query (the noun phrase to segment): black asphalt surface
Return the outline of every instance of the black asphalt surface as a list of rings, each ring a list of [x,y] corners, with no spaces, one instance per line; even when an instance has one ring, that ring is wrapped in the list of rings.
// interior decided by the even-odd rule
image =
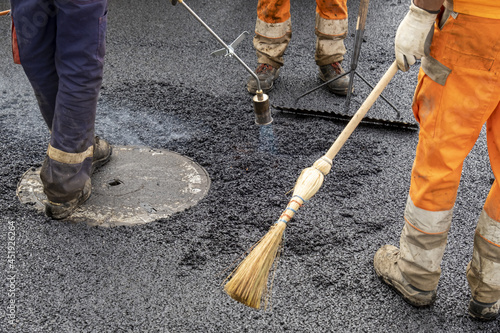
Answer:
[[[222,291],[223,271],[264,234],[285,208],[297,175],[327,151],[345,124],[321,118],[297,116],[272,109],[274,121],[271,127],[255,127],[251,98],[245,88],[247,73],[233,58],[212,58],[209,53],[222,47],[183,7],[164,0],[135,1],[123,0],[110,2],[105,76],[96,123],[97,132],[115,145],[142,145],[174,151],[195,160],[207,170],[213,183],[207,197],[193,208],[163,220],[136,227],[100,228],[51,220],[18,202],[16,195],[17,182],[27,168],[40,166],[50,136],[38,112],[35,98],[21,68],[10,61],[9,18],[0,17],[0,133],[1,143],[0,166],[0,332],[397,332],[498,332],[500,322],[483,323],[470,320],[466,310],[470,296],[464,270],[471,257],[475,225],[492,180],[483,133],[466,161],[435,306],[420,310],[408,305],[375,277],[372,265],[373,255],[382,244],[398,244],[416,142],[419,132],[360,126],[345,144],[318,194],[301,209],[287,229],[284,252],[275,278],[271,311],[255,311],[234,301]],[[314,1],[292,1],[293,37],[278,84],[270,94],[271,104],[313,109],[342,111],[343,100],[322,89],[294,104],[293,97],[320,83],[314,61]],[[393,41],[397,26],[407,10],[408,0],[372,0],[358,70],[375,84],[393,61]],[[253,34],[257,1],[187,1],[189,5],[228,43],[245,30]],[[384,93],[401,111],[406,121],[413,121],[410,106],[418,69],[414,68],[408,73],[398,73]],[[345,68],[349,69],[358,3],[349,0],[350,22]],[[257,65],[250,37],[235,50],[252,69]],[[385,102],[378,100],[369,115],[393,120],[395,113]],[[359,79],[350,109],[352,114],[370,91]],[[9,8],[8,0],[0,0],[0,10]]]

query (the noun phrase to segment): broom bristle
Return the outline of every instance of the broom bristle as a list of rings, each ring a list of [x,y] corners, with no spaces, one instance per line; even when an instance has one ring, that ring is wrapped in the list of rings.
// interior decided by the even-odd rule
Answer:
[[[259,310],[262,297],[267,291],[268,277],[283,239],[283,234],[287,224],[283,222],[278,222],[272,226],[265,236],[261,239],[245,259],[241,262],[232,275],[224,288],[228,295],[237,301]]]

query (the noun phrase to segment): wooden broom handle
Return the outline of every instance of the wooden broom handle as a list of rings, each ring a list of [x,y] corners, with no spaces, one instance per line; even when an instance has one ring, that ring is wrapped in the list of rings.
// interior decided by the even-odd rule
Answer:
[[[397,72],[398,68],[396,61],[394,61],[390,67],[383,76],[366,99],[358,110],[353,116],[349,122],[338,137],[325,155],[325,156],[331,160],[335,157],[341,148],[359,124],[362,119]]]

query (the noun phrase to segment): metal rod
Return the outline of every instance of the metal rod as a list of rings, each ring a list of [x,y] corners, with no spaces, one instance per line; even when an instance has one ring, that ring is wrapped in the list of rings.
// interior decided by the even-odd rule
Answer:
[[[356,66],[351,66],[351,70],[349,71],[350,75],[349,76],[349,80],[347,94],[344,106],[344,108],[347,112],[349,109],[352,93],[354,77],[356,72],[355,72],[357,65],[356,63]]]
[[[355,43],[352,61],[351,62],[350,74],[347,94],[345,104],[345,110],[348,111],[349,109],[352,93],[352,89],[354,81],[354,76],[355,76],[359,58],[362,40],[364,32],[364,30],[358,30],[360,29],[356,30]]]
[[[356,30],[354,46],[353,56],[351,60],[351,66],[350,71],[351,73],[348,88],[347,94],[344,106],[344,110],[348,111],[349,109],[351,99],[353,83],[359,57],[365,29],[368,10],[369,0],[361,0],[360,2],[358,14]]]
[[[328,151],[324,156],[332,160],[349,137],[359,124],[365,115],[377,99],[381,93],[391,80],[398,71],[398,67],[396,61],[394,61],[390,68],[386,72],[372,91],[339,135],[333,144]]]
[[[399,119],[401,119],[401,115],[399,110],[387,99],[381,94],[380,97],[387,103],[392,107],[397,114]],[[374,89],[374,86],[371,84],[362,76],[357,72],[354,73],[363,80],[370,88]]]
[[[343,74],[327,81],[304,93],[295,99],[295,101],[296,101],[305,96],[332,82],[341,78],[349,74],[350,72],[351,71],[347,72],[346,72]]]
[[[262,91],[259,78],[258,78],[257,74],[244,63],[238,56],[231,47],[230,47],[211,29],[183,0],[179,0],[179,4],[180,3],[187,9],[189,13],[205,27],[219,42],[221,44],[227,49],[230,55],[231,56],[235,57],[238,62],[256,79],[258,87],[258,91]]]

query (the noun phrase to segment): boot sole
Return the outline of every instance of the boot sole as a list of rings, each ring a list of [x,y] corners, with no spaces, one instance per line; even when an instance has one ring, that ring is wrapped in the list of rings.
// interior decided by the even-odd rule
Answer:
[[[413,299],[411,299],[400,290],[399,288],[404,289],[401,285],[383,277],[375,268],[375,272],[379,279],[387,285],[399,295],[403,298],[404,301],[411,305],[415,307],[422,308],[430,307],[434,302],[436,298],[436,296],[432,297],[432,299],[428,302],[420,301],[416,301]]]
[[[347,96],[348,92],[348,88],[342,89],[334,89],[327,85],[328,90],[333,93],[337,95],[343,96]],[[325,79],[321,72],[318,75],[319,79],[323,82],[327,82],[328,80]],[[351,93],[355,92],[354,91],[354,88],[353,86]]]
[[[474,304],[478,304],[475,301],[471,300],[469,303],[468,312],[470,316],[473,320],[475,320],[483,322],[493,321],[497,319],[499,317],[499,313],[490,312],[486,315],[483,315],[475,311],[471,311],[475,308],[479,308],[479,312],[481,310],[479,306],[478,305],[474,306],[473,303],[474,302]]]
[[[497,316],[499,315],[490,317],[485,317],[479,316],[473,313],[469,310],[468,312],[470,317],[474,320],[482,322],[490,322],[495,320],[499,317]]]
[[[53,219],[58,220],[64,219],[70,216],[75,210],[89,199],[91,195],[91,188],[88,192],[80,197],[75,205],[75,206],[70,209],[69,208],[59,213],[55,212],[48,206],[45,207],[45,212],[47,216]]]

